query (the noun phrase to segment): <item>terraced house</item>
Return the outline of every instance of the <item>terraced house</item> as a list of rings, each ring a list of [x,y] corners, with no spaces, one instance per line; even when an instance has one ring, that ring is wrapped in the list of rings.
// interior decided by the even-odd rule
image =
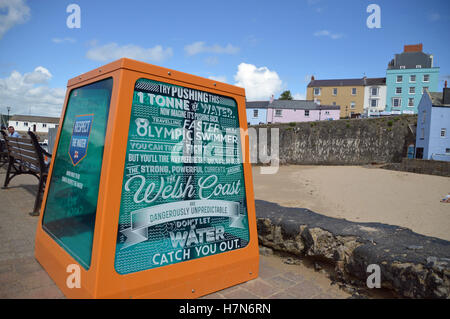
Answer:
[[[364,78],[354,79],[337,79],[315,80],[313,75],[310,82],[307,87],[307,100],[314,100],[317,104],[332,105],[340,105],[340,118],[356,117],[364,113]]]
[[[305,122],[331,120],[338,120],[340,115],[340,106],[336,105],[320,105],[311,100],[275,100],[271,101],[256,101],[246,102],[247,121],[250,125],[297,122]]]
[[[418,105],[425,90],[432,92],[436,92],[438,88],[439,67],[433,67],[433,55],[424,53],[422,43],[415,45],[405,45],[402,53],[398,54],[389,62],[386,74],[387,96],[386,100],[387,104],[386,110],[388,114],[417,114],[418,110]]]

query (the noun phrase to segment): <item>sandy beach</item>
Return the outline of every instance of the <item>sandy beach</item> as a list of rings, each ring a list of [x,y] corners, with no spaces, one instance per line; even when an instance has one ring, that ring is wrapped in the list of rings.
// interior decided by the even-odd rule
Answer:
[[[255,199],[265,200],[289,207],[304,207],[324,215],[359,222],[376,222],[407,227],[418,233],[443,239],[450,240],[450,203],[440,203],[441,199],[450,192],[450,178],[444,177],[387,170],[378,168],[355,166],[303,166],[292,165],[280,167],[278,173],[271,175],[264,175],[260,173],[260,167],[253,166],[253,174]]]

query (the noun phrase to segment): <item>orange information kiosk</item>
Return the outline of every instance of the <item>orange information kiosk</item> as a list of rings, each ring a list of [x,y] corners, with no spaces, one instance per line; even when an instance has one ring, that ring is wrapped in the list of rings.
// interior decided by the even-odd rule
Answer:
[[[258,243],[251,169],[249,154],[244,90],[238,87],[128,59],[121,59],[69,80],[36,234],[35,257],[68,298],[196,298],[256,278],[259,267]]]

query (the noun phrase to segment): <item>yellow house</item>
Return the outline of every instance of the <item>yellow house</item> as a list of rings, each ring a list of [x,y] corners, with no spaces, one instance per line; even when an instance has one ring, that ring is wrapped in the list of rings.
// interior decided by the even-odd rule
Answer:
[[[310,82],[307,87],[307,100],[314,100],[316,103],[324,105],[340,105],[340,118],[362,115],[364,111],[364,78],[356,79],[339,79],[317,80],[316,81],[312,75]]]

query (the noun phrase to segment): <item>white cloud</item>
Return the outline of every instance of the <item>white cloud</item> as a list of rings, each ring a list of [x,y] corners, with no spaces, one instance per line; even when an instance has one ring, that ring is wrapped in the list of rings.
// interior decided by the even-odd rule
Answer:
[[[431,13],[428,15],[428,19],[433,22],[440,20],[441,17],[439,13],[433,12],[435,13]]]
[[[45,68],[41,66],[38,66],[33,72],[27,73],[25,74],[23,78],[24,78],[24,82],[30,84],[44,84],[48,82],[52,77],[52,74]]]
[[[66,38],[52,38],[52,42],[60,44],[58,43],[64,43],[66,42],[71,43],[75,43],[76,41],[76,39],[68,37],[64,37]]]
[[[199,41],[185,46],[185,51],[189,56],[194,55],[202,53],[228,54],[236,54],[240,49],[230,44],[226,45],[228,46],[223,47],[217,44],[210,46],[205,45],[205,42],[203,42]]]
[[[155,62],[161,62],[165,60],[173,55],[173,51],[171,47],[164,49],[161,45],[157,45],[152,48],[143,48],[139,46],[130,44],[128,45],[120,46],[116,43],[110,43],[102,46],[96,46],[87,51],[86,57],[89,59],[102,62],[116,60],[124,57],[139,60]]]
[[[30,9],[23,0],[0,0],[0,39],[1,39],[6,32],[13,27],[18,24],[24,23],[29,19],[30,15]],[[6,12],[2,14],[1,12]]]
[[[340,33],[333,33],[327,30],[320,30],[322,31],[318,31],[313,34],[315,36],[325,36],[329,37],[334,40],[337,39],[342,38],[344,35]]]
[[[306,95],[301,93],[296,93],[294,94],[293,95],[293,99],[296,100],[306,100]]]
[[[226,83],[227,81],[227,80],[226,76],[209,76],[208,78],[212,80],[213,80]]]
[[[30,112],[35,115],[50,116],[60,116],[61,110],[64,102],[65,92],[65,88],[52,88],[48,86],[48,82],[52,77],[50,71],[44,67],[40,66],[31,72],[23,74],[17,71],[13,71],[7,78],[0,78],[0,99],[2,102],[2,106],[11,106],[11,114],[29,114]],[[5,113],[6,110],[0,109],[0,112]]]
[[[272,95],[276,95],[281,91],[283,84],[277,73],[268,69],[267,67],[257,67],[251,64],[242,63],[238,65],[238,70],[234,77],[236,82],[235,85],[245,88],[247,100],[269,99]]]

